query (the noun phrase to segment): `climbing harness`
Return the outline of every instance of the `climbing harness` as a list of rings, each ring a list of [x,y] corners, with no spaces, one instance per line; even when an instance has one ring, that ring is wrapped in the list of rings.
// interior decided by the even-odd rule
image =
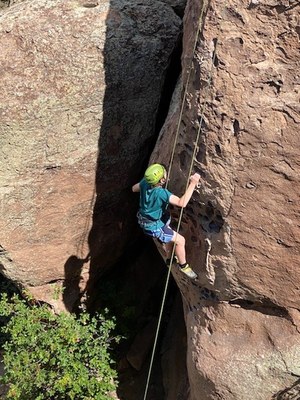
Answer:
[[[174,158],[175,150],[178,140],[180,125],[182,118],[184,105],[185,103],[188,87],[192,69],[192,64],[200,33],[202,24],[202,19],[205,7],[203,6],[200,13],[196,35],[191,60],[191,66],[188,72],[183,98],[178,120],[176,132],[173,145],[167,179],[167,183],[168,183]],[[145,389],[143,400],[146,400],[149,387],[150,378],[152,370],[154,358],[161,322],[168,287],[175,251],[175,241],[174,243],[167,275],[158,321],[154,342],[149,368]],[[202,125],[205,111],[206,111],[207,99],[206,98],[201,110],[201,115],[193,152],[186,185],[185,191],[188,189],[189,181],[193,167]],[[215,40],[215,50],[213,56],[207,87],[210,88],[213,70],[216,54],[216,50],[218,39]],[[178,234],[183,214],[183,208],[181,208],[176,230],[174,235]]]
[[[157,229],[157,221],[151,220],[150,219],[143,216],[142,216],[140,212],[138,212],[137,215],[138,223],[141,228],[145,230]]]

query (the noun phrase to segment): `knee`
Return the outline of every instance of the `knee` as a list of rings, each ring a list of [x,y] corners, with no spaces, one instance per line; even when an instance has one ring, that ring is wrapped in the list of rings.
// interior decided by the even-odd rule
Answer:
[[[181,245],[184,246],[185,244],[185,238],[181,235],[177,233],[176,235],[175,233],[175,242],[177,245]]]

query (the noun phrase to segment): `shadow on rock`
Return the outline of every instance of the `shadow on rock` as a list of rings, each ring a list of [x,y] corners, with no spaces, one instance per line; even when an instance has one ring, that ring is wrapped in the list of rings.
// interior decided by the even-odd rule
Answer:
[[[84,264],[88,262],[90,258],[90,253],[83,259],[77,257],[77,256],[73,255],[69,257],[64,266],[65,273],[65,277],[63,287],[63,300],[66,307],[68,311],[73,312],[78,305],[81,297],[83,288],[81,290],[82,272]]]
[[[300,379],[299,379],[290,387],[280,391],[274,395],[273,394],[272,400],[296,400],[300,399]]]

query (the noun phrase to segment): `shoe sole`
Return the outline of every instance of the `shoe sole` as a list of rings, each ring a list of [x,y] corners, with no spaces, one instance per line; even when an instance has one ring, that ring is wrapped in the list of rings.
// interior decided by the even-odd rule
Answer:
[[[183,271],[181,268],[180,271],[191,279],[196,279],[198,277],[196,273],[193,272],[195,271],[190,270],[192,271],[186,272],[188,271]]]

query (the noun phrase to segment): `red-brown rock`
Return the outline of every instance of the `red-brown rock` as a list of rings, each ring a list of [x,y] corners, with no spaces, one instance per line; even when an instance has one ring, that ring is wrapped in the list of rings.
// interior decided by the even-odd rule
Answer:
[[[175,150],[169,189],[180,196],[184,191],[190,168],[202,175],[202,185],[195,192],[183,215],[181,229],[187,240],[188,260],[199,276],[198,282],[187,282],[179,272],[173,272],[184,299],[188,339],[188,367],[191,390],[190,400],[220,399],[225,400],[268,400],[297,381],[300,362],[299,331],[289,311],[300,309],[300,255],[299,194],[300,190],[299,91],[299,2],[289,1],[196,2],[191,0],[187,5],[184,22],[183,74],[174,96],[168,117],[151,160],[168,164],[174,144]],[[185,90],[186,95],[177,137],[176,131]],[[200,15],[200,34],[193,54],[196,33]],[[205,299],[212,299],[210,306],[202,309]],[[230,301],[240,308],[219,303]]]
[[[0,103],[1,126],[0,130],[1,154],[1,217],[0,224],[2,249],[0,259],[2,272],[9,278],[29,287],[39,287],[38,292],[42,293],[41,287],[52,282],[63,282],[69,292],[81,291],[79,281],[88,281],[90,274],[95,278],[117,260],[134,230],[133,221],[136,206],[128,200],[131,182],[135,179],[148,153],[146,143],[153,138],[155,121],[166,68],[180,31],[181,20],[168,5],[153,0],[139,3],[117,0],[113,2],[103,1],[35,0],[20,3],[2,10],[0,33],[1,98]]]

